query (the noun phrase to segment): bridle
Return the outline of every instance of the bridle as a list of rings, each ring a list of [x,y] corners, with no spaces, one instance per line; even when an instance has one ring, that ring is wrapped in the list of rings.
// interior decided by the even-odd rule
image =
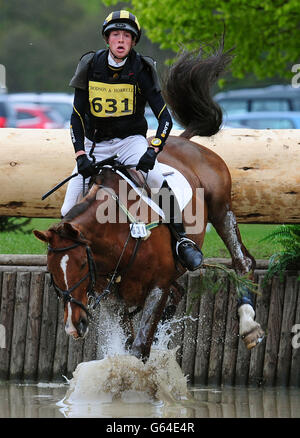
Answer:
[[[79,246],[85,246],[86,250],[88,265],[88,272],[75,284],[71,288],[64,290],[61,289],[55,284],[52,273],[50,273],[51,279],[51,283],[58,296],[64,300],[64,303],[73,303],[77,305],[86,312],[88,317],[92,318],[90,311],[88,309],[81,301],[77,300],[71,295],[74,290],[89,277],[89,283],[87,291],[88,305],[89,306],[91,301],[94,301],[93,310],[98,306],[101,300],[111,292],[111,287],[115,284],[118,277],[119,277],[129,270],[134,261],[141,242],[140,238],[136,240],[135,246],[129,261],[125,267],[120,272],[119,266],[130,238],[130,233],[129,233],[114,271],[110,274],[99,274],[102,276],[110,277],[109,283],[102,293],[96,296],[95,292],[96,276],[96,265],[90,248],[85,242],[77,241],[72,245],[60,248],[54,248],[50,245],[48,245],[48,250],[56,253],[69,251]],[[106,190],[122,210],[126,213],[130,220],[132,220],[128,211],[124,208],[117,195],[113,196],[106,186],[98,184],[100,188]],[[147,180],[146,177],[143,188],[144,188]],[[132,315],[136,312],[134,311]]]
[[[65,303],[69,302],[77,305],[84,310],[89,317],[93,318],[88,308],[81,302],[77,300],[71,295],[74,290],[89,277],[90,281],[87,289],[88,307],[93,300],[94,302],[92,309],[95,310],[102,299],[111,292],[111,288],[115,283],[116,277],[124,274],[128,270],[129,270],[135,259],[141,241],[137,240],[129,261],[125,268],[118,272],[119,262],[121,261],[123,254],[129,240],[127,239],[116,267],[112,273],[99,274],[102,276],[110,277],[109,283],[102,293],[103,294],[96,295],[95,291],[96,277],[96,265],[90,247],[83,242],[77,242],[70,246],[59,248],[54,248],[50,245],[48,245],[48,251],[51,251],[55,253],[64,252],[71,250],[79,246],[85,246],[87,255],[88,267],[88,272],[75,284],[70,289],[63,290],[58,287],[54,281],[52,272],[51,274],[50,272],[51,282],[58,297],[63,299]]]
[[[82,242],[77,242],[72,245],[66,247],[58,248],[54,248],[48,244],[48,250],[56,253],[69,251],[80,246],[85,246],[86,250],[88,265],[88,271],[78,282],[68,289],[64,290],[60,289],[55,283],[51,272],[51,282],[56,292],[59,297],[63,298],[64,302],[65,303],[69,302],[77,305],[86,312],[89,317],[93,317],[92,316],[87,307],[81,302],[77,300],[71,295],[74,290],[89,277],[89,283],[87,291],[88,300],[95,297],[95,290],[94,290],[96,282],[96,268],[95,264],[90,247],[86,244]]]

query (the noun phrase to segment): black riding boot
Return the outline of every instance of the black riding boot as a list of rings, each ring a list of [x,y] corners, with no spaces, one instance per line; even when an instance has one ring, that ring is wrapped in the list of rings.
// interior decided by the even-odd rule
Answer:
[[[190,271],[194,271],[200,268],[203,261],[203,255],[201,250],[195,242],[188,238],[186,236],[185,228],[182,222],[182,216],[176,196],[165,180],[158,194],[160,197],[159,204],[165,215],[165,223],[167,223],[175,240],[177,241],[176,246],[176,253],[181,264]],[[167,191],[164,195],[164,190]]]
[[[200,268],[202,264],[203,260],[203,255],[201,250],[196,243],[186,237],[185,229],[183,222],[179,223],[170,223],[169,226],[173,234],[173,235],[177,236],[176,252],[181,263],[190,271],[194,271]]]

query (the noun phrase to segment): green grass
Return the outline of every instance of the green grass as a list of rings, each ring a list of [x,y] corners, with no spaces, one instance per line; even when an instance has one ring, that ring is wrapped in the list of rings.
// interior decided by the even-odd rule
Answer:
[[[35,229],[42,230],[47,230],[50,226],[52,224],[59,221],[56,219],[34,218],[24,227],[24,231],[30,231],[30,233],[16,232],[0,232],[0,254],[46,254],[46,245],[42,242],[37,239],[31,231]]]
[[[34,237],[32,229],[47,230],[51,224],[58,222],[58,219],[54,219],[34,218],[24,229],[31,232],[27,234],[16,232],[2,232],[0,235],[0,254],[46,254],[46,245]],[[243,224],[239,226],[243,242],[246,247],[255,258],[259,259],[268,258],[278,250],[279,246],[269,242],[260,242],[261,239],[272,232],[278,226],[274,225],[247,225]],[[210,231],[206,233],[205,241],[202,249],[205,257],[230,257],[228,251],[223,242],[217,234],[212,226]]]
[[[251,254],[257,259],[267,259],[279,249],[279,246],[271,242],[261,242],[262,239],[276,229],[277,225],[240,224],[239,227],[243,243]],[[202,250],[205,257],[220,257],[231,258],[225,245],[212,226],[210,231],[206,233],[204,244]]]

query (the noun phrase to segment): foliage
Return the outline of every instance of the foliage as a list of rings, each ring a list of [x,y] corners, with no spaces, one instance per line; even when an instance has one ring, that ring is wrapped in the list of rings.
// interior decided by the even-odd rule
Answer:
[[[225,42],[228,49],[235,46],[237,55],[232,64],[232,72],[235,77],[241,78],[250,73],[261,79],[279,75],[284,78],[292,79],[291,66],[299,62],[299,37],[300,9],[298,0],[236,0],[232,1],[222,0],[213,0],[206,2],[199,0],[164,0],[163,4],[160,0],[131,0],[129,9],[137,15],[141,24],[151,41],[159,43],[162,49],[171,49],[176,53],[180,45],[184,45],[188,50],[197,48],[200,42],[212,42],[216,36],[220,37],[225,29],[226,33]],[[105,4],[115,5],[117,0],[104,0]]]
[[[264,280],[264,284],[268,283],[274,275],[279,275],[281,281],[283,281],[283,276],[286,270],[290,269],[299,270],[300,268],[300,224],[293,224],[289,225],[282,225],[265,237],[262,241],[274,242],[281,245],[282,250],[272,255],[269,261],[269,265],[267,273]],[[300,275],[297,280],[300,281]]]
[[[213,264],[206,264],[208,263],[202,265],[206,269],[208,278],[211,274],[209,272],[214,273],[216,269],[222,271],[225,279],[229,279],[233,285],[238,291],[242,291],[243,289],[247,289],[254,293],[258,293],[257,292],[258,285],[252,281],[249,277],[250,273],[240,276],[234,271],[221,264],[217,263]],[[217,291],[220,286],[215,286],[217,287],[213,287],[213,291]]]
[[[253,293],[259,293],[258,288],[258,284],[250,279],[250,273],[243,276],[239,276],[236,272],[222,264],[218,263],[205,263],[201,266],[205,269],[201,271],[199,288],[190,296],[191,300],[191,304],[187,312],[188,314],[191,310],[195,301],[199,300],[203,293],[208,292],[214,294],[226,286],[227,281],[229,280],[235,289],[239,298],[241,298],[246,292],[246,294],[250,291]],[[217,275],[217,271],[221,271],[221,274]]]
[[[19,0],[0,0],[0,62],[5,65],[7,76],[7,87],[9,92],[26,91],[68,91],[68,83],[75,69],[77,60],[86,49],[82,48],[82,53],[79,49],[83,44],[80,39],[78,33],[81,27],[80,15],[84,19],[83,10],[71,0],[52,0],[51,2],[31,0],[26,0],[26,6]]]
[[[24,229],[31,221],[31,218],[24,218],[20,219],[15,217],[10,217],[0,216],[0,232],[15,232],[29,234],[31,231]]]
[[[110,11],[102,2],[91,0],[25,0],[0,0],[0,64],[4,65],[6,69],[7,88],[9,92],[30,92],[57,91],[73,93],[68,84],[73,75],[80,57],[88,51],[104,48],[104,42],[100,32],[103,21]],[[143,39],[141,47],[146,50],[142,53],[149,54],[162,52],[147,39]],[[159,61],[170,55],[160,54],[160,56],[153,56]]]

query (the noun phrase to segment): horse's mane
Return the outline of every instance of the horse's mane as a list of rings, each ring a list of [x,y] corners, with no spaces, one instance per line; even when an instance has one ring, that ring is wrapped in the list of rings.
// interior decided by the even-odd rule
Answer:
[[[63,218],[63,222],[69,222],[71,221],[86,211],[96,199],[97,192],[97,186],[99,186],[103,181],[103,176],[99,174],[91,178],[91,180],[89,184],[89,188],[88,192],[81,201],[74,205]],[[93,191],[92,189],[95,183],[96,187]]]
[[[74,219],[86,211],[92,203],[96,198],[96,191],[89,192],[82,201],[72,207],[59,223],[53,224],[49,229],[49,231],[52,231],[57,234],[61,237],[80,243],[84,243],[88,242],[83,238],[85,237],[71,235],[70,233],[66,232],[66,228],[64,226],[65,223],[70,223]]]
[[[60,224],[62,224],[66,222],[70,222],[85,212],[91,205],[96,199],[98,188],[100,185],[108,183],[108,179],[112,174],[111,168],[103,168],[99,174],[93,176],[89,184],[89,190],[87,194],[83,199],[72,207],[69,211],[63,218]],[[121,169],[125,174],[126,166],[118,165],[114,169]],[[57,228],[54,224],[52,231],[58,232]],[[139,181],[134,180],[137,185],[139,184]],[[127,175],[132,178],[134,176],[129,174]],[[114,171],[112,175],[117,175]],[[95,190],[91,189],[95,186]]]
[[[95,200],[96,198],[96,193],[92,196],[86,196],[82,201],[77,204],[75,204],[63,218],[63,222],[69,222],[77,217],[86,211]]]
[[[88,242],[81,233],[80,233],[76,235],[69,233],[64,226],[66,222],[64,218],[62,221],[56,224],[52,225],[49,229],[49,231],[56,233],[59,237],[67,239],[75,242],[76,243],[85,244],[89,243]]]

